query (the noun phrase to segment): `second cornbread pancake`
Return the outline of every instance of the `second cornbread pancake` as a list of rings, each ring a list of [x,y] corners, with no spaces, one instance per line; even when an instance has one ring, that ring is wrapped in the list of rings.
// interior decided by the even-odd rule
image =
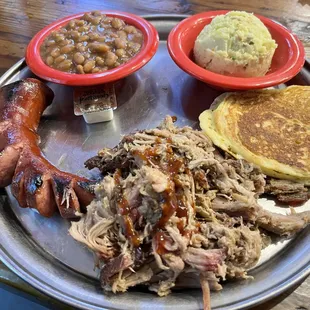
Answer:
[[[270,89],[237,93],[226,93],[217,98],[209,110],[204,111],[199,117],[201,129],[212,139],[214,144],[238,158],[243,158],[259,166],[265,174],[274,177],[299,181],[310,185],[310,159],[309,155],[310,145],[310,86],[291,86],[282,90]]]

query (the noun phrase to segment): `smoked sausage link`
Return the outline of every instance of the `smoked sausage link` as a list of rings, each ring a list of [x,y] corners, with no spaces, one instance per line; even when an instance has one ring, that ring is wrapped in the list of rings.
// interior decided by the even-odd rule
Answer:
[[[46,107],[53,101],[54,95],[51,89],[46,86],[43,82],[30,78],[29,79],[21,80],[5,86],[0,89],[0,187],[5,187],[11,184],[11,189],[14,196],[22,207],[27,207],[37,209],[41,215],[48,217],[52,216],[57,209],[64,218],[75,218],[78,212],[84,212],[86,206],[90,203],[93,198],[93,192],[94,182],[88,180],[73,174],[61,171],[51,164],[43,155],[38,145],[39,139],[37,131],[41,116]]]

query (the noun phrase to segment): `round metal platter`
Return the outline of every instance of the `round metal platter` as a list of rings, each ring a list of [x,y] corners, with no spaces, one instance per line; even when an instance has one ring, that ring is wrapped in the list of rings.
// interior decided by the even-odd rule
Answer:
[[[47,158],[55,165],[64,170],[84,175],[88,173],[83,167],[83,161],[95,155],[97,151],[105,146],[112,147],[118,143],[122,135],[136,130],[155,127],[168,114],[178,116],[177,126],[189,125],[198,128],[198,116],[220,93],[188,75],[176,66],[169,56],[166,46],[166,40],[171,29],[186,16],[177,15],[159,15],[145,17],[157,27],[160,38],[159,50],[151,61],[138,72],[115,84],[118,106],[114,118],[111,122],[87,125],[81,117],[76,117],[73,112],[73,88],[47,83],[54,91],[56,96],[52,105],[45,111],[40,124],[41,147]],[[3,262],[31,285],[60,300],[77,307],[87,309],[166,309],[193,310],[202,308],[202,295],[200,289],[188,288],[176,290],[169,296],[161,298],[142,288],[133,289],[126,293],[117,295],[102,293],[98,279],[98,270],[94,270],[94,259],[92,254],[68,235],[69,222],[56,215],[50,219],[44,218],[34,211],[20,208],[7,187],[9,205],[2,206],[0,212],[0,255]],[[246,308],[273,297],[299,281],[310,273],[310,226],[291,240],[283,240],[276,242],[263,251],[260,262],[250,273],[255,279],[226,282],[223,290],[212,294],[212,309],[237,309]],[[33,76],[22,60],[0,78],[0,87],[16,80]],[[265,207],[281,213],[289,212],[287,208],[276,206],[273,201],[262,198],[259,202]],[[310,84],[309,71],[305,68],[290,84]],[[297,211],[310,210],[310,202],[305,205],[297,208]],[[191,280],[191,286],[199,287],[199,283]]]

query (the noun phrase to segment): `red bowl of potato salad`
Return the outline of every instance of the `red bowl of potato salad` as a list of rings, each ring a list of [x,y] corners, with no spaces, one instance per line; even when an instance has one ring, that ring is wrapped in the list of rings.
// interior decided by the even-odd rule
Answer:
[[[168,40],[168,50],[172,58],[179,67],[186,72],[196,78],[216,88],[227,90],[241,90],[256,89],[274,86],[285,82],[294,77],[301,69],[305,61],[305,53],[303,45],[298,38],[282,25],[265,17],[254,14],[264,25],[268,30],[277,47],[273,56],[269,70],[264,76],[246,77],[234,76],[215,72],[209,69],[198,65],[194,58],[194,48],[197,37],[206,26],[211,24],[216,17],[224,15],[231,11],[222,11],[213,11],[205,12],[188,17],[181,22],[170,32]]]

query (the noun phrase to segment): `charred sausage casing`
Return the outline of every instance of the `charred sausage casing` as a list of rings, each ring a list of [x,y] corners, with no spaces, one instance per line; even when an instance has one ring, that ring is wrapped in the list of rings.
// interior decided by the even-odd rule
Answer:
[[[0,89],[0,187],[5,187],[11,184],[12,193],[19,203],[21,207],[27,207],[37,209],[41,215],[48,217],[52,216],[57,209],[64,218],[72,218],[76,217],[76,212],[83,212],[85,206],[89,204],[93,197],[93,182],[81,177],[65,172],[61,171],[51,164],[43,155],[38,145],[39,137],[37,134],[37,130],[42,113],[52,101],[54,97],[53,91],[43,83],[38,80],[29,78],[7,85]]]

